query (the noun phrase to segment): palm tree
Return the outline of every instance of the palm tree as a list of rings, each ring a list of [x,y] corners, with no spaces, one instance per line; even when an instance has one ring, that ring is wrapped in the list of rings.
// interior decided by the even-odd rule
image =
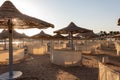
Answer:
[[[110,31],[109,33],[110,35],[114,35],[114,31]]]
[[[118,20],[118,26],[120,26],[120,17]]]
[[[105,31],[103,31],[104,36],[107,36],[107,32]]]

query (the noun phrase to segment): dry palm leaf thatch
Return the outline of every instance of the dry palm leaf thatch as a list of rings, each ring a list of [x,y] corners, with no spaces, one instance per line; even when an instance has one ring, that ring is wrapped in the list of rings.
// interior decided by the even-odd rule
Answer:
[[[13,29],[13,34],[12,32],[13,36],[14,40],[15,39],[28,38],[28,36],[24,34],[21,34],[17,32],[14,30]],[[3,30],[0,34],[0,39],[4,39],[9,38],[9,31],[7,30]]]
[[[55,40],[61,40],[66,39],[68,38],[61,35],[62,34],[57,33],[56,35],[52,36],[52,39]]]
[[[0,23],[1,27],[0,28],[5,28],[6,25],[7,27],[7,22],[9,18],[13,20],[12,21],[15,29],[16,28],[36,28],[36,27],[41,29],[42,28],[54,27],[54,25],[49,23],[42,20],[36,19],[38,18],[31,17],[20,12],[12,3],[13,2],[7,1],[5,1],[0,8]]]
[[[7,1],[4,2],[0,8],[0,28],[4,28],[3,29],[7,28],[9,31],[8,30],[9,34],[9,80],[14,80],[13,77],[14,76],[13,71],[13,54],[12,39],[12,29],[15,28],[21,29],[32,28],[37,28],[41,29],[43,28],[54,27],[54,25],[44,21],[38,19],[33,17],[31,17],[20,12],[12,3],[13,2],[11,2],[7,0]]]
[[[83,33],[91,31],[92,30],[90,30],[83,28],[79,27],[72,22],[68,25],[68,26],[59,30],[53,32],[56,33],[65,34],[69,34],[71,31],[72,34],[79,33]]]
[[[52,36],[48,34],[43,31],[40,32],[40,33],[33,36],[30,38],[39,39],[50,39]]]
[[[72,22],[68,25],[68,26],[59,30],[55,31],[54,32],[54,33],[65,34],[69,34],[70,44],[72,49],[74,49],[73,46],[73,34],[80,33],[84,33],[92,31],[93,30],[89,30],[84,28],[79,27]]]

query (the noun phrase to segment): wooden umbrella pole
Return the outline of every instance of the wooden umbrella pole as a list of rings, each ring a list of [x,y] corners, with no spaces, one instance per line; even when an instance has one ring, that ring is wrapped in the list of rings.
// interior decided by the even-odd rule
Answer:
[[[23,48],[25,46],[24,37],[23,39]]]
[[[23,38],[23,48],[25,45],[25,41],[24,43],[25,38]],[[23,35],[24,33],[24,27],[23,29]]]
[[[41,38],[41,45],[42,47],[44,43],[43,42],[43,38]]]
[[[73,42],[73,36],[72,32],[69,33],[70,41],[70,46],[72,49],[73,50],[74,49]]]
[[[6,47],[6,39],[4,39],[4,50],[8,49]]]
[[[71,31],[71,40],[72,50],[74,50],[73,39],[73,35]]]
[[[12,39],[12,25],[13,27],[11,20],[9,18],[7,25],[8,25],[9,35],[9,80],[14,80],[13,77],[13,52]]]

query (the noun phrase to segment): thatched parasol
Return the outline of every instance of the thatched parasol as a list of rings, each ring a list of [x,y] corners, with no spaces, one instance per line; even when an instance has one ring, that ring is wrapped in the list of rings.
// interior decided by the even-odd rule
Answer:
[[[66,37],[61,35],[62,34],[57,33],[57,34],[52,36],[52,39],[55,40],[59,40],[68,39]]]
[[[75,36],[87,39],[97,38],[99,36],[92,31],[84,33],[79,33]]]
[[[68,26],[62,29],[55,31],[54,32],[54,33],[65,34],[69,34],[69,37],[71,41],[71,46],[73,50],[73,34],[80,33],[84,33],[92,31],[93,30],[90,30],[76,26],[72,21]]]
[[[31,37],[31,38],[36,39],[47,40],[51,39],[52,36],[48,34],[43,31],[41,31],[41,32]]]
[[[68,25],[68,26],[62,29],[55,31],[54,32],[54,33],[67,34],[71,33],[74,34],[79,33],[83,33],[88,32],[93,30],[89,30],[84,28],[79,27],[72,22]]]
[[[66,40],[68,38],[66,37],[61,35],[61,34],[58,33],[52,36],[52,40],[57,40],[59,45],[61,44],[60,41],[61,40]]]
[[[48,34],[43,31],[40,32],[40,33],[33,36],[30,38],[37,39],[41,39],[41,42],[43,46],[43,40],[48,40],[52,38],[52,36]]]
[[[120,26],[120,17],[118,20],[118,26]]]
[[[5,43],[4,50],[6,50],[6,39],[9,38],[9,31],[7,30],[3,30],[0,34],[0,39],[4,39]],[[29,38],[27,35],[23,34],[21,34],[17,32],[14,30],[13,30],[12,34],[14,35],[12,37],[15,39],[20,39]],[[24,45],[24,40],[23,43]]]
[[[52,36],[48,34],[43,31],[40,32],[40,33],[33,36],[30,38],[39,39],[50,39],[51,37]]]
[[[41,28],[39,29],[43,28],[54,27],[53,25],[47,22],[37,19],[33,17],[31,17],[22,13],[9,1],[5,1],[1,7],[0,8],[0,25],[2,25],[0,28],[5,28],[5,24],[7,26],[8,19],[11,19],[13,23],[13,24],[15,27],[13,28],[18,28],[20,29],[23,28],[21,29],[26,28],[36,28],[37,25],[37,28]]]
[[[25,29],[26,28],[39,28],[39,29],[43,28],[54,27],[53,25],[47,22],[37,19],[33,17],[31,17],[20,12],[11,2],[7,0],[7,2],[6,0],[0,8],[0,28],[4,28],[2,29],[8,28],[9,32],[9,80],[13,80],[13,67],[12,69],[13,63],[13,54],[12,39],[12,32],[13,28]]]
[[[28,38],[28,36],[24,34],[19,33],[14,30],[13,30],[12,34],[14,35],[12,36],[14,39],[27,38]],[[4,39],[9,38],[9,31],[7,30],[3,30],[0,34],[0,39]]]

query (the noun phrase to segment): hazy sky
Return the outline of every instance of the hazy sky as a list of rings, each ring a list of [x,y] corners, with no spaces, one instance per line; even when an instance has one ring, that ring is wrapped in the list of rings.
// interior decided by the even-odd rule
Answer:
[[[120,26],[117,26],[117,21],[120,16],[120,9],[119,11],[120,5],[120,0],[10,0],[21,12],[30,16],[35,17],[42,20],[46,21],[55,25],[55,28],[49,28],[45,30],[44,31],[49,34],[53,34],[53,31],[60,29],[64,27],[68,26],[71,21],[73,22],[80,27],[81,27],[93,30],[96,34],[96,32],[105,31],[120,31]],[[40,32],[39,30],[24,30],[25,33],[29,35],[31,34],[31,31],[35,33],[33,34]],[[0,5],[2,5],[5,0],[0,0]]]

